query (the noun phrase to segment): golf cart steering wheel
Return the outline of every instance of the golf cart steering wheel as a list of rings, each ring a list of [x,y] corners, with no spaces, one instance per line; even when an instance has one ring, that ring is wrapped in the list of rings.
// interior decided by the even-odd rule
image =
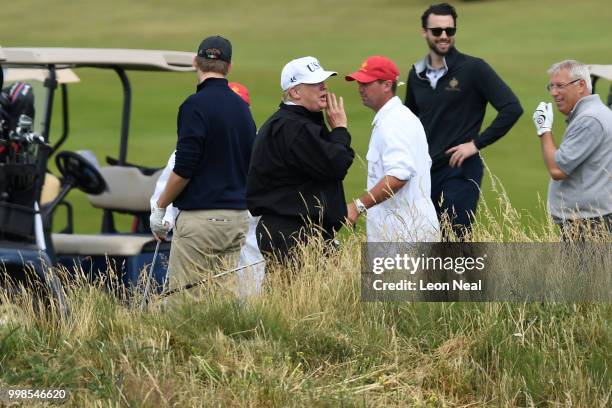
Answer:
[[[71,185],[90,195],[98,195],[105,191],[107,187],[105,180],[96,167],[80,155],[76,153],[68,151],[62,151],[56,155],[55,160],[58,170],[62,175],[66,183]]]

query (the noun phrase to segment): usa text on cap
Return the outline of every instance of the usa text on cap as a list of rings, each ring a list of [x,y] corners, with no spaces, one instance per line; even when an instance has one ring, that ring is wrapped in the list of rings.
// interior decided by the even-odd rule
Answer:
[[[317,59],[310,56],[308,56],[292,60],[285,65],[281,73],[281,79],[280,83],[283,91],[300,84],[314,84],[322,82],[329,78],[331,76],[337,75],[337,72],[331,71],[325,71]]]

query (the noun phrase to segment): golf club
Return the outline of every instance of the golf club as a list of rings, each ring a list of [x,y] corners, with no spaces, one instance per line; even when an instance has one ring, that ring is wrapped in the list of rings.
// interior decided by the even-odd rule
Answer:
[[[203,284],[207,282],[211,279],[217,278],[251,267],[265,262],[266,261],[262,259],[262,260],[255,262],[251,264],[235,268],[213,275],[210,279],[206,279],[193,283],[182,286],[182,287],[170,290],[168,292],[162,293],[161,297],[166,297],[176,293],[184,291]]]

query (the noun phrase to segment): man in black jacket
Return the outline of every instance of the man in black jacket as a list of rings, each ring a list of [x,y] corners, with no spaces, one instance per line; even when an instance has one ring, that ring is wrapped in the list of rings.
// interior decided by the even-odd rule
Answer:
[[[350,145],[351,137],[347,129],[347,120],[341,97],[338,102],[335,95],[328,92],[324,81],[337,73],[324,70],[317,59],[312,57],[303,57],[287,63],[281,74],[281,87],[284,92],[284,99],[277,110],[259,130],[254,146],[247,184],[247,199],[249,209],[254,216],[261,216],[256,232],[262,254],[273,254],[283,260],[297,243],[305,242],[310,235],[321,233],[324,239],[331,239],[345,220],[346,208],[342,182],[354,158],[354,153]],[[322,112],[325,108],[331,131],[326,127]]]
[[[511,90],[484,60],[461,53],[454,47],[457,15],[454,8],[446,3],[429,6],[422,16],[422,34],[431,50],[424,59],[414,64],[409,74],[405,105],[417,115],[425,128],[431,158],[432,200],[440,217],[447,212],[456,236],[463,237],[471,231],[471,225],[478,201],[483,172],[483,166],[479,151],[505,135],[519,118],[523,111],[518,100]],[[488,102],[499,112],[491,125],[479,134]]]

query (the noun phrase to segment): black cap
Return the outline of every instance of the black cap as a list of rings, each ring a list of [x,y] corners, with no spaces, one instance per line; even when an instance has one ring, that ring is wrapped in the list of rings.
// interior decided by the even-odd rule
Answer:
[[[231,63],[232,49],[230,41],[220,36],[211,36],[204,39],[201,43],[198,49],[197,56],[207,59],[216,59]]]

